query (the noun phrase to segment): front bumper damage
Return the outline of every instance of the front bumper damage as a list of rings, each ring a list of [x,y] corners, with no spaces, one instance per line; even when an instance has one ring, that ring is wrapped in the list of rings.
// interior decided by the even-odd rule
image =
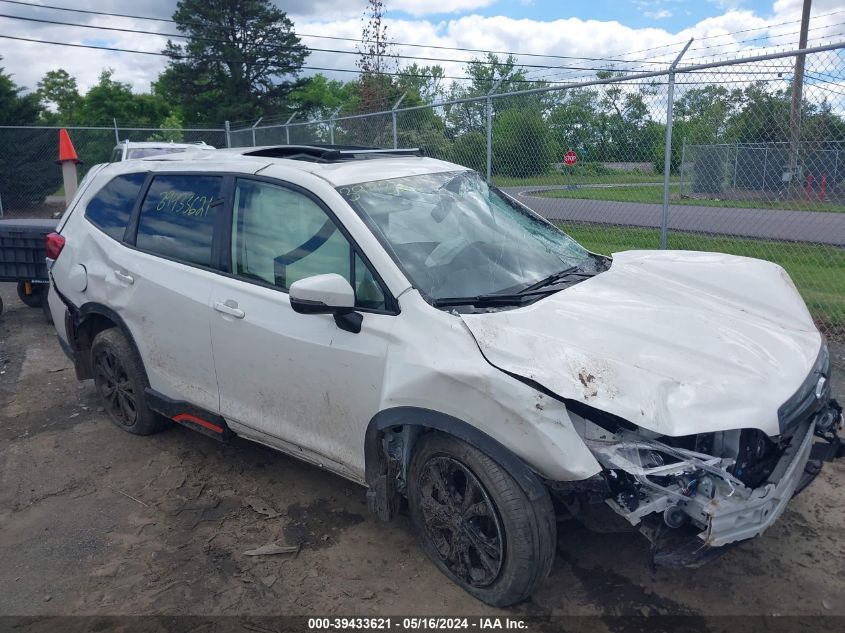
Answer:
[[[771,465],[771,471],[762,483],[751,487],[734,474],[740,472],[736,455],[717,456],[670,445],[658,438],[650,439],[631,431],[622,431],[609,437],[584,438],[588,446],[604,468],[605,503],[652,541],[654,563],[663,566],[697,566],[726,550],[729,546],[760,535],[781,516],[792,497],[805,488],[820,471],[822,462],[843,455],[843,444],[837,434],[843,423],[841,407],[834,401],[828,401],[824,407],[795,427],[789,439],[783,442],[780,455]]]

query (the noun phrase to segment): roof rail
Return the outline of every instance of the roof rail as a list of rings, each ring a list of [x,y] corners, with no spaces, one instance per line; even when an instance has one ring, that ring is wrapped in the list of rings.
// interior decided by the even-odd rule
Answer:
[[[243,152],[243,155],[270,158],[283,158],[316,162],[333,162],[345,160],[357,160],[369,158],[382,158],[406,156],[420,156],[422,152],[417,148],[388,149],[349,145],[278,145],[258,148],[254,150]]]

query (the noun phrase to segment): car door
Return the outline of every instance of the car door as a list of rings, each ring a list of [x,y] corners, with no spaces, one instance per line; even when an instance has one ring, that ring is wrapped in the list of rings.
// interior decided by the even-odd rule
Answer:
[[[209,301],[215,274],[213,267],[216,250],[224,232],[228,216],[225,212],[226,184],[232,180],[219,175],[197,174],[155,174],[140,204],[136,207],[126,240],[132,248],[122,248],[115,253],[109,277],[113,304],[132,332],[145,365],[151,387],[168,398],[193,404],[213,412],[219,411],[219,397],[211,346]]]
[[[212,293],[212,339],[223,416],[242,434],[289,449],[333,469],[363,479],[363,449],[366,426],[379,407],[389,334],[396,319],[383,284],[321,201],[296,186],[245,178],[235,180],[231,230],[231,275],[218,278]],[[360,333],[352,333],[339,328],[331,315],[303,315],[292,311],[287,292],[292,282],[315,274],[338,273],[348,280],[356,291],[356,307],[364,316]]]

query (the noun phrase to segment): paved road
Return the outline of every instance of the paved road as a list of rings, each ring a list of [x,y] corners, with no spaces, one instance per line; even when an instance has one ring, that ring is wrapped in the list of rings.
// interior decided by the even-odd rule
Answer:
[[[744,209],[702,206],[676,205],[669,208],[669,229],[770,239],[819,243],[845,246],[845,213],[831,213],[807,211],[789,211],[765,209]],[[536,195],[536,191],[547,190],[551,187],[519,188],[509,187],[503,189],[532,209],[548,219],[656,228],[660,226],[661,214],[661,205],[635,202],[617,202],[564,198],[549,198]]]

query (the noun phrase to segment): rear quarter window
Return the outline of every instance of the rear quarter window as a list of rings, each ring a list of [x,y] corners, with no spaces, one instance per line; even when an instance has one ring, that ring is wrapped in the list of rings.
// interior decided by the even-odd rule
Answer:
[[[219,213],[222,213],[222,188],[223,178],[219,176],[179,175],[162,175],[154,178],[142,204],[138,224],[136,247],[142,250],[187,263],[211,267],[213,237]]]
[[[115,240],[122,240],[128,222],[136,200],[146,178],[146,173],[135,173],[117,176],[110,181],[88,202],[85,212],[85,216],[89,221]]]

